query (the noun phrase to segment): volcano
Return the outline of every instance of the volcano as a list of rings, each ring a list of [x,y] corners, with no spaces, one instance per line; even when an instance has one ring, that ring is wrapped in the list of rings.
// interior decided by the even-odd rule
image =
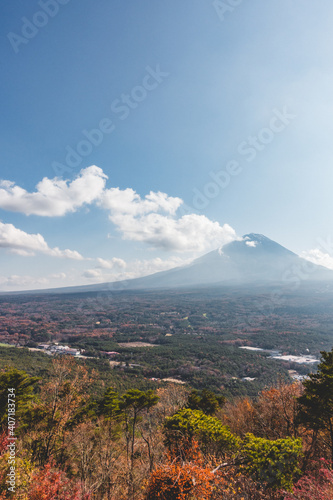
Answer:
[[[251,233],[244,235],[242,239],[236,240],[197,259],[188,265],[161,272],[148,276],[128,281],[129,288],[152,288],[224,284],[236,285],[256,283],[260,284],[279,283],[297,283],[301,281],[310,281],[333,280],[333,272],[321,266],[313,264],[265,236],[260,234]]]
[[[251,233],[245,235],[241,238],[225,245],[194,260],[188,265],[167,270],[143,277],[122,281],[89,285],[35,291],[32,293],[64,293],[101,292],[129,290],[159,289],[219,285],[237,286],[257,284],[298,286],[302,282],[333,281],[333,271],[321,266],[313,264],[265,236],[260,234]]]

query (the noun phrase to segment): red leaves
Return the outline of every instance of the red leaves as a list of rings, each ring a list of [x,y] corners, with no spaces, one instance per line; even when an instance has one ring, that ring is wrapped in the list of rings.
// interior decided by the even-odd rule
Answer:
[[[35,471],[32,476],[28,496],[28,500],[89,500],[89,497],[82,495],[78,484],[73,482],[69,479],[67,477],[65,473],[55,468],[53,462],[49,461],[43,469]]]
[[[9,442],[8,437],[8,433],[5,431],[0,434],[0,456],[5,452],[7,451],[7,445]]]
[[[332,500],[333,496],[333,471],[325,468],[322,468],[314,474],[309,474],[302,477],[294,487],[293,493],[286,496],[284,500]]]

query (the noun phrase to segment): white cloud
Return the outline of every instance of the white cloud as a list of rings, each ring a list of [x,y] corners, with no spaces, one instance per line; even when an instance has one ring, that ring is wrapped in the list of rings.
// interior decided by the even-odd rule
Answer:
[[[327,253],[325,253],[319,249],[314,249],[307,251],[303,251],[300,256],[305,259],[315,264],[323,266],[329,269],[333,270],[333,257]]]
[[[41,234],[29,234],[17,228],[13,225],[0,222],[0,248],[8,249],[11,253],[15,253],[22,256],[32,256],[36,253],[43,253],[50,256],[78,260],[83,260],[83,258],[79,253],[79,252],[67,249],[65,250],[61,250],[57,247],[51,249]]]
[[[42,286],[44,287],[48,284],[48,280],[45,278],[36,278],[28,275],[22,276],[16,275],[12,275],[8,277],[0,277],[0,285],[9,288],[14,287],[25,288],[35,286]]]
[[[27,290],[33,288],[44,288],[48,287],[52,285],[57,286],[59,280],[63,280],[67,277],[65,273],[61,272],[52,274],[45,277],[35,277],[28,275],[11,275],[7,277],[0,276],[0,285],[1,287],[10,289],[14,288],[22,290],[23,289]]]
[[[121,268],[123,269],[126,268],[126,263],[123,259],[117,258],[113,258],[110,260],[106,260],[101,258],[97,258],[98,266],[99,267],[103,269]]]
[[[121,191],[118,187],[104,190],[103,196],[100,203],[102,207],[110,210],[112,214],[121,214],[135,216],[146,214],[152,212],[162,211],[173,215],[183,202],[180,198],[168,196],[166,193],[158,192],[151,192],[142,199],[133,189],[129,188]]]
[[[46,253],[51,256],[62,258],[72,259],[77,260],[83,260],[84,258],[80,253],[74,250],[64,249],[66,250],[61,250],[57,247],[56,247],[52,249],[49,249]]]
[[[126,262],[121,259],[111,259],[114,260],[121,260],[122,264],[118,268],[118,270],[112,267],[112,273],[108,272],[109,268],[105,266],[103,267],[99,265],[96,269],[88,269],[82,273],[82,277],[101,282],[109,282],[125,280],[149,275],[161,271],[163,271],[188,264],[194,259],[190,258],[183,258],[175,256],[165,259],[157,258],[142,260],[137,259],[131,262]],[[97,260],[100,264],[100,261],[109,262],[99,258]]]
[[[135,260],[134,262],[126,264],[128,270],[126,275],[126,279],[149,275],[157,272],[162,271],[168,270],[173,268],[183,266],[190,263],[194,259],[188,258],[184,259],[178,256],[174,256],[167,259],[156,258],[152,259],[142,260]]]
[[[110,211],[109,218],[122,235],[123,239],[144,242],[155,248],[185,252],[201,252],[229,242],[236,238],[235,231],[228,225],[220,226],[219,222],[213,222],[203,215],[191,214],[185,215],[180,218],[176,216],[177,209],[184,203],[180,198],[168,196],[165,192],[151,192],[143,198],[132,189],[128,188],[124,190],[117,188],[112,188],[104,191],[103,195],[99,203],[101,207]]]
[[[102,278],[102,272],[98,269],[91,269],[84,271],[82,274],[83,277],[91,279],[98,279],[98,280]]]
[[[250,247],[254,247],[252,248],[256,247],[257,243],[256,241],[246,241],[246,245]]]
[[[96,166],[91,166],[81,170],[77,178],[70,182],[59,178],[50,179],[45,177],[37,184],[35,192],[31,193],[7,180],[0,181],[0,208],[11,211],[23,213],[27,215],[52,216],[62,216],[67,213],[74,212],[79,208],[85,204],[90,204],[100,197],[104,189],[107,176],[104,174],[102,169]]]
[[[144,242],[152,247],[168,251],[189,252],[202,252],[225,244],[237,238],[235,232],[228,224],[222,226],[217,222],[213,222],[205,216],[192,213],[177,217],[177,211],[183,203],[182,199],[170,196],[165,193],[152,191],[143,198],[130,187],[122,190],[118,187],[105,188],[107,178],[102,169],[96,166],[91,166],[82,170],[76,179],[70,181],[57,178],[52,179],[44,178],[36,187],[36,192],[29,193],[20,187],[9,181],[0,181],[0,208],[23,213],[27,215],[33,214],[43,216],[62,216],[70,212],[74,212],[84,205],[95,204],[109,212],[109,218],[121,234],[123,239]],[[64,252],[68,253],[67,258],[76,258],[70,251],[62,251],[56,248],[52,250],[54,256],[64,256]],[[115,265],[122,266],[114,261],[100,261],[99,265],[110,269]],[[18,247],[15,251],[21,254],[29,253],[29,249]],[[39,240],[39,244],[47,244]]]
[[[66,273],[62,272],[58,273],[55,273],[50,275],[49,278],[52,279],[65,279],[67,277]]]
[[[221,226],[218,222],[214,222],[203,215],[191,214],[185,215],[178,219],[156,213],[152,213],[137,217],[128,214],[120,213],[110,214],[110,219],[116,226],[121,233],[124,239],[136,241],[141,241],[150,244],[152,247],[170,251],[171,250],[182,252],[201,252],[211,248],[223,245],[237,238],[236,233],[228,224]]]

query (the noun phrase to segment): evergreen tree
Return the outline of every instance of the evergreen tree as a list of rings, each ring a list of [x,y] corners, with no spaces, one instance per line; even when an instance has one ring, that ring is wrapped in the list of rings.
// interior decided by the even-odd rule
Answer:
[[[11,401],[15,401],[10,408],[15,408],[15,420],[20,421],[20,420],[31,405],[35,397],[34,392],[34,387],[39,379],[36,377],[30,377],[26,372],[13,368],[9,368],[7,371],[0,374],[0,426],[3,427],[7,425],[8,411],[8,397]]]
[[[303,395],[298,398],[298,422],[303,424],[311,428],[316,431],[322,430],[326,432],[328,436],[328,442],[330,450],[332,465],[333,463],[333,348],[330,352],[322,351],[320,356],[322,356],[317,373],[309,375],[309,378],[303,382],[305,391]]]
[[[216,396],[211,390],[203,389],[200,394],[196,389],[190,392],[187,403],[187,407],[193,410],[199,410],[203,411],[206,415],[213,415],[217,412],[220,407],[222,407],[225,402],[225,398],[222,396]]]

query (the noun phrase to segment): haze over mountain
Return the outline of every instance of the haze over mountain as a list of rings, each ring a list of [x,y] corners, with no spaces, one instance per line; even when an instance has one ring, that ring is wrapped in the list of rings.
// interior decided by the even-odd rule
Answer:
[[[303,281],[333,281],[333,271],[314,264],[300,257],[296,254],[261,234],[249,233],[240,240],[236,240],[204,255],[185,266],[180,267],[139,278],[122,281],[35,291],[33,293],[69,293],[128,290],[187,287],[205,285],[217,285],[281,284],[295,285]]]
[[[292,283],[301,280],[333,280],[333,272],[321,266],[315,265],[261,234],[251,233],[243,236],[242,240],[236,240],[197,259],[187,266],[180,267],[127,282],[130,288],[161,287],[171,287],[218,284],[240,284],[286,282]]]

